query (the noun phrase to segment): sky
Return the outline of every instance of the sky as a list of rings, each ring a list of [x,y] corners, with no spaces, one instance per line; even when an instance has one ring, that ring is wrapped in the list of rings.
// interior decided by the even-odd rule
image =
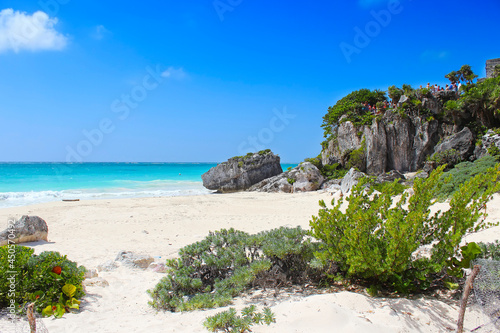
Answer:
[[[364,88],[385,90],[391,85],[410,84],[414,86],[447,83],[444,75],[468,63],[480,77],[485,76],[485,60],[500,57],[500,37],[497,24],[500,11],[500,0],[467,1],[387,0],[320,1],[206,0],[167,1],[16,0],[0,2],[0,162],[222,162],[233,156],[269,148],[286,163],[295,163],[320,154],[323,138],[322,117],[336,101],[352,91]]]

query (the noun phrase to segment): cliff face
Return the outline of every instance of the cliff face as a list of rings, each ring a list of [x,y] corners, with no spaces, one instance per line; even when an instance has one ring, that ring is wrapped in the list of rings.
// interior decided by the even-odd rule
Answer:
[[[352,122],[341,119],[340,123],[334,132],[333,137],[321,153],[323,166],[338,163],[344,167],[356,166],[360,171],[373,175],[378,175],[391,170],[397,170],[403,172],[410,172],[422,169],[428,157],[436,152],[435,148],[439,142],[463,130],[464,126],[457,125],[452,119],[445,119],[443,105],[448,100],[456,98],[453,91],[445,91],[432,96],[428,96],[422,100],[422,105],[428,109],[432,116],[409,112],[400,112],[393,110],[387,110],[384,114],[373,120],[372,125],[354,126]],[[467,151],[461,158],[466,159],[472,155],[474,147],[474,137],[465,143],[467,147],[460,147],[460,151]],[[446,149],[455,149],[452,145]],[[406,99],[403,95],[400,101]],[[464,145],[464,139],[460,144]],[[471,133],[469,129],[467,133]]]

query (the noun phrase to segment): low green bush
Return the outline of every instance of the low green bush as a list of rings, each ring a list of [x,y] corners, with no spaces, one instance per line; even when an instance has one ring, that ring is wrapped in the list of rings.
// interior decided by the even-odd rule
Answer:
[[[255,324],[264,324],[269,325],[275,322],[275,316],[269,308],[264,308],[262,313],[256,311],[255,305],[244,308],[241,312],[241,316],[239,316],[233,307],[228,310],[206,318],[204,325],[210,332],[251,332],[251,327]]]
[[[387,193],[391,195],[392,196],[398,195],[403,193],[408,187],[403,184],[399,183],[396,179],[394,184],[388,182],[376,183],[371,184],[370,186],[375,190],[382,193]]]
[[[433,274],[443,273],[447,267],[448,259],[457,256],[461,239],[467,233],[476,231],[491,225],[482,221],[476,222],[484,215],[484,207],[493,192],[500,188],[498,181],[500,171],[499,167],[490,169],[485,173],[472,178],[458,189],[450,200],[450,209],[445,212],[430,213],[429,207],[435,202],[434,198],[442,185],[443,166],[434,171],[426,180],[416,179],[413,185],[413,196],[405,192],[395,203],[390,191],[397,183],[390,184],[387,190],[379,194],[374,194],[372,189],[365,190],[366,179],[361,180],[353,189],[351,195],[346,198],[348,205],[346,210],[341,209],[344,198],[332,202],[333,208],[328,208],[322,200],[319,214],[310,221],[312,236],[322,241],[321,247],[322,251],[317,253],[318,258],[324,262],[333,261],[350,277],[363,279],[374,285],[379,285],[404,293],[429,287]],[[414,256],[415,251],[424,244],[432,247],[430,258]]]
[[[197,309],[218,307],[230,304],[233,298],[249,287],[256,285],[276,287],[286,283],[301,282],[314,275],[314,270],[307,263],[314,258],[314,252],[319,248],[307,237],[307,232],[298,227],[292,229],[283,227],[253,235],[232,229],[212,232],[202,241],[186,246],[179,251],[180,258],[167,260],[168,274],[153,289],[148,291],[152,299],[149,304],[157,309],[161,309],[173,311],[188,311]]]
[[[84,280],[85,268],[68,259],[57,252],[47,251],[35,256],[34,250],[28,247],[14,245],[0,246],[0,308],[7,307],[14,305],[17,313],[22,313],[26,304],[34,302],[36,311],[41,312],[45,310],[44,314],[59,317],[73,309],[78,309],[78,299],[84,296],[82,281]]]
[[[473,162],[462,162],[458,164],[452,169],[441,176],[441,183],[436,193],[439,200],[445,200],[455,193],[459,188],[459,186],[477,175],[484,174],[489,169],[498,164],[498,161],[493,157],[488,155]]]
[[[449,168],[453,167],[453,166],[462,161],[461,157],[455,149],[451,149],[436,153],[435,153],[427,159],[430,161],[435,162],[437,166],[445,165]]]
[[[478,258],[483,259],[485,259],[500,260],[500,241],[496,240],[495,242],[489,243],[478,243],[478,245],[481,250],[481,254],[479,254]]]

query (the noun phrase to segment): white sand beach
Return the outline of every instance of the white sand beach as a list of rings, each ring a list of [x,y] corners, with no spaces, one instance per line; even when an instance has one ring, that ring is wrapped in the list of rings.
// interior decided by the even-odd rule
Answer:
[[[49,242],[26,243],[37,251],[58,251],[79,264],[91,269],[109,260],[114,260],[120,249],[153,256],[158,263],[176,256],[178,250],[184,246],[204,238],[209,232],[225,228],[233,228],[253,233],[282,226],[309,228],[309,219],[318,212],[320,198],[328,202],[333,198],[329,193],[314,192],[298,194],[237,193],[233,194],[155,198],[146,198],[49,203],[30,206],[0,209],[0,220],[6,224],[9,217],[19,218],[23,215],[38,215],[49,225]],[[455,330],[458,313],[458,307],[426,297],[414,300],[374,298],[351,292],[303,296],[299,293],[292,295],[267,298],[256,306],[270,306],[276,315],[276,323],[269,326],[254,326],[253,332],[451,332]],[[51,333],[96,332],[102,333],[131,332],[207,332],[202,325],[205,318],[227,308],[181,313],[157,312],[148,305],[149,297],[145,291],[153,287],[164,275],[153,271],[120,267],[110,272],[99,272],[99,276],[108,281],[110,286],[86,286],[87,294],[82,301],[81,312],[77,314],[67,314],[61,319],[44,318],[43,322]],[[467,237],[468,241],[492,241],[500,238],[500,226]],[[465,328],[470,330],[487,321],[477,310],[471,309],[467,311]],[[489,221],[500,221],[500,195],[488,204]],[[235,300],[235,306],[240,309],[251,301],[251,296]]]

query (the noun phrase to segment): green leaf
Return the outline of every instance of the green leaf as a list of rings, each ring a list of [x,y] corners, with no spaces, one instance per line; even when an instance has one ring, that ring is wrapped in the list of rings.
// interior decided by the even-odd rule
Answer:
[[[49,317],[53,315],[54,313],[51,305],[48,305],[47,307],[42,310],[42,314],[45,316]]]
[[[60,304],[57,304],[56,306],[56,310],[54,312],[54,316],[57,318],[61,318],[64,314],[66,312],[64,307]]]
[[[444,283],[445,287],[449,289],[450,290],[455,290],[459,288],[459,284],[457,283],[446,281]]]
[[[480,247],[474,242],[471,242],[461,248],[463,256],[471,259],[472,260],[482,253],[482,251]]]
[[[66,307],[70,308],[71,309],[79,309],[80,301],[74,298],[72,298],[66,301]]]
[[[59,275],[52,272],[48,272],[50,273],[48,274],[57,280],[59,280],[63,279],[63,277]],[[42,275],[41,278],[43,277]]]
[[[77,290],[75,286],[71,284],[67,284],[63,286],[62,290],[68,297],[72,298]]]

